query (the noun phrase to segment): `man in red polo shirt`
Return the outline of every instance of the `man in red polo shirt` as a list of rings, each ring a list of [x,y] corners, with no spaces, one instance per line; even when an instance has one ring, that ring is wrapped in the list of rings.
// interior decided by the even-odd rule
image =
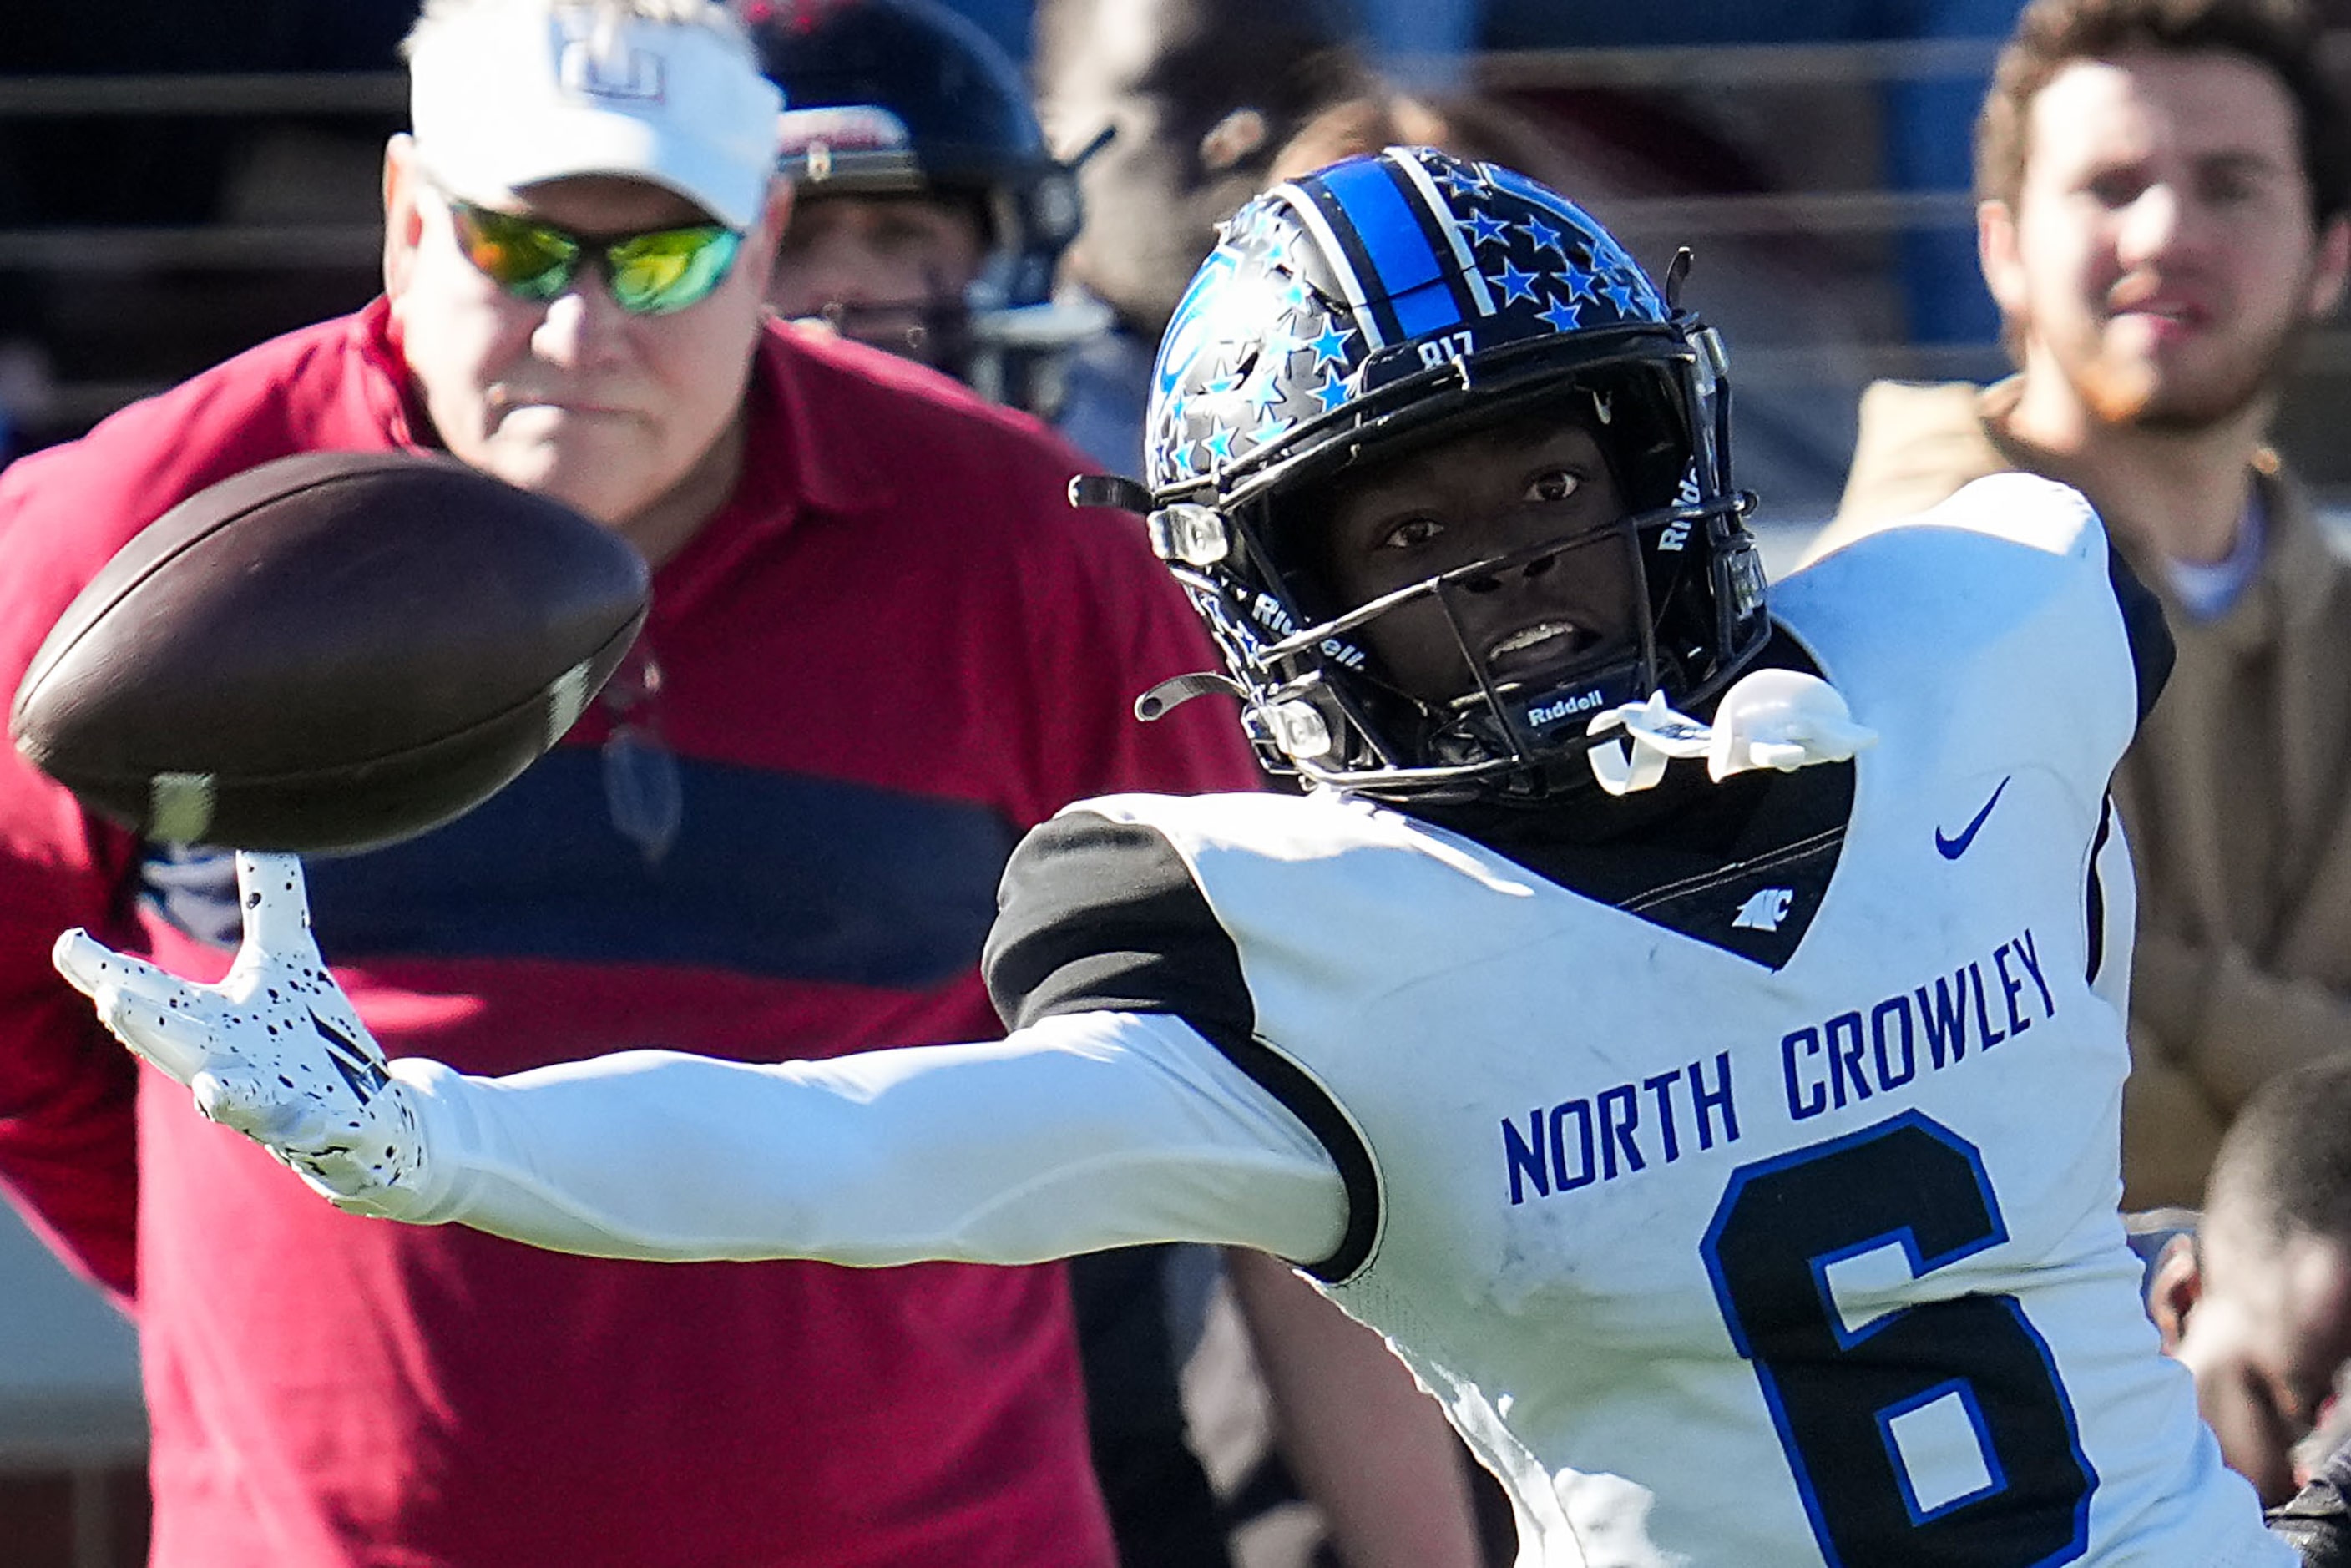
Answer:
[[[778,99],[719,7],[434,0],[411,42],[414,133],[388,149],[384,296],[360,312],[267,343],[7,472],[0,489],[0,692],[12,688],[50,622],[120,544],[181,498],[234,472],[302,449],[434,448],[595,515],[655,567],[655,607],[634,662],[562,746],[479,812],[420,841],[310,868],[323,927],[371,1028],[395,1048],[500,1073],[595,1047],[758,1048],[781,1057],[996,1030],[976,966],[1004,858],[1022,833],[1071,799],[1125,789],[1240,788],[1257,779],[1229,716],[1205,703],[1152,727],[1130,716],[1135,693],[1211,661],[1194,620],[1128,520],[1072,514],[1063,494],[1077,460],[1032,423],[855,343],[818,341],[771,324],[760,300],[790,197],[772,178]],[[225,852],[131,841],[9,757],[0,759],[0,1177],[38,1227],[136,1317],[145,1354],[158,1568],[496,1564],[1102,1566],[1112,1551],[1092,1473],[1061,1270],[942,1266],[871,1271],[793,1263],[662,1269],[554,1256],[465,1231],[378,1226],[324,1210],[243,1141],[185,1115],[170,1083],[133,1067],[47,965],[55,932],[82,923],[192,973],[224,967],[238,925]]]

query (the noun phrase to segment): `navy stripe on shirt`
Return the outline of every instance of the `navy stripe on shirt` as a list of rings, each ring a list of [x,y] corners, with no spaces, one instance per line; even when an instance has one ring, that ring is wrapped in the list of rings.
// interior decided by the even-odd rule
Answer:
[[[655,863],[611,822],[598,751],[574,747],[551,753],[473,813],[416,840],[364,854],[305,861],[314,921],[340,961],[399,956],[522,958],[713,967],[768,978],[918,989],[973,974],[996,910],[997,883],[1019,834],[1000,812],[975,803],[679,758],[683,816],[675,841]],[[228,856],[156,848],[147,865],[148,899],[173,924],[198,939],[233,946],[237,929]]]

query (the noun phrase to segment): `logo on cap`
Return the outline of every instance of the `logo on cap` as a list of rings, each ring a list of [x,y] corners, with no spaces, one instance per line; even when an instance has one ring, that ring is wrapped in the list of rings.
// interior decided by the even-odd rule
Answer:
[[[658,103],[665,100],[664,61],[657,53],[628,47],[615,38],[601,47],[593,37],[575,36],[565,42],[558,66],[558,78],[566,90],[593,99]]]

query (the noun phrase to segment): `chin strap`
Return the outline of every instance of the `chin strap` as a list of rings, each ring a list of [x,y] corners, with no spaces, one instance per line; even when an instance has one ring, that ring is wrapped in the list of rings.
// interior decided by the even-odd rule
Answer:
[[[1876,731],[1854,722],[1844,698],[1818,676],[1784,669],[1763,669],[1741,678],[1722,695],[1710,726],[1675,711],[1658,691],[1643,703],[1625,705],[1592,716],[1586,733],[1595,737],[1621,728],[1627,738],[1597,744],[1586,754],[1601,788],[1616,796],[1654,787],[1663,779],[1669,759],[1706,757],[1710,778],[1718,782],[1736,773],[1764,767],[1788,772],[1815,763],[1844,761],[1877,742]]]

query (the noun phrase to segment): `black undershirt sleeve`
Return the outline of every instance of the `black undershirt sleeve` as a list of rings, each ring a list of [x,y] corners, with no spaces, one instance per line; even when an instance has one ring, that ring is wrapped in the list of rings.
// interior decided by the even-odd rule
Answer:
[[[1257,1038],[1255,1010],[1236,946],[1173,845],[1155,830],[1084,811],[1065,812],[1031,831],[1016,850],[1005,872],[998,896],[999,915],[983,952],[983,970],[993,1003],[1009,1029],[1018,1029],[1049,1017],[1095,1011],[1165,1014],[1180,1018],[1301,1120],[1330,1154],[1346,1186],[1350,1208],[1346,1233],[1331,1257],[1302,1265],[1324,1280],[1343,1279],[1361,1266],[1377,1232],[1378,1190],[1371,1158],[1354,1127],[1311,1076]]]
[[[1091,1010],[1176,1014],[1210,1039],[1254,1034],[1255,1014],[1238,952],[1171,842],[1150,828],[1081,811],[1062,814],[1032,831],[1015,850],[999,885],[998,915],[981,960],[992,1000],[1009,1029],[1023,1027],[1042,1018]]]
[[[2109,577],[2123,622],[2133,664],[2137,696],[2137,725],[2144,727],[2170,676],[2177,652],[2160,601],[2109,541]],[[2101,815],[2089,858],[2085,892],[2088,935],[2088,978],[2094,983],[2101,973],[2105,944],[2106,893],[2100,878],[2099,862],[2113,828],[2114,802],[2110,792],[2102,802]]]
[[[2168,681],[2174,664],[2176,649],[2159,601],[2109,542],[2109,576],[2122,618],[2136,674],[2138,724],[2144,725]]]
[[[2095,985],[2102,970],[2106,941],[2106,896],[2098,865],[2112,832],[2114,815],[2113,800],[2110,793],[2103,800],[2100,818],[2090,852],[2085,891],[2087,937],[2087,980]]]

